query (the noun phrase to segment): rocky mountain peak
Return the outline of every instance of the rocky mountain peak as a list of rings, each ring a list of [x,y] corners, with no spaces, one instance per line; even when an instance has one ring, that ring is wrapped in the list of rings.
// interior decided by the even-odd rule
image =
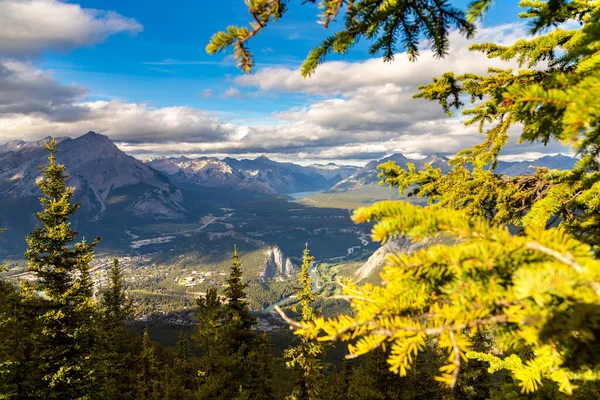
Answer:
[[[136,186],[140,187],[137,198],[132,198],[129,211],[136,215],[148,215],[158,218],[174,218],[182,215],[181,194],[167,182],[159,178],[153,171],[140,161],[124,153],[106,136],[91,131],[75,139],[65,139],[59,142],[57,160],[66,167],[69,185],[75,188],[76,197],[93,215],[97,219],[102,217],[107,206],[106,201],[115,190]],[[35,183],[41,172],[36,168],[47,163],[47,152],[40,146],[48,141],[44,140],[25,144],[15,151],[0,152],[0,181],[8,182],[0,194],[10,197],[37,195],[40,191]]]
[[[102,142],[109,143],[114,145],[114,144],[108,137],[108,136],[97,133],[93,131],[90,131],[85,134],[77,138],[76,140],[90,142]]]
[[[266,155],[262,155],[258,157],[253,161],[266,162],[270,162],[273,160],[270,160]]]
[[[564,155],[560,153],[559,154],[553,155],[547,155],[542,157],[535,161],[539,161],[558,160],[569,160],[569,161],[573,159],[572,157]]]
[[[393,161],[398,164],[405,164],[406,162],[410,162],[410,159],[409,159],[402,154],[400,153],[395,153],[379,161],[378,163],[381,163],[387,161]]]
[[[35,141],[28,142],[23,140],[16,140],[10,141],[4,144],[0,145],[0,154],[2,153],[15,152],[23,150],[33,150],[38,149],[46,145],[52,138],[51,136],[47,136],[39,140]],[[60,143],[70,139],[71,138],[65,137],[55,137],[55,142]]]
[[[448,162],[449,160],[446,156],[440,153],[433,153],[425,158],[424,161],[428,163],[441,162]]]

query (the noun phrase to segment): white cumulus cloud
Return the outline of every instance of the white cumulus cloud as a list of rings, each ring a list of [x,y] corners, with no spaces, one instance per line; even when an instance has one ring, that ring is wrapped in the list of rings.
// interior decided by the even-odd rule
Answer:
[[[108,36],[122,32],[137,33],[143,30],[142,25],[132,18],[125,17],[115,12],[83,8],[79,5],[56,0],[0,0],[0,54],[7,56],[29,56],[45,50],[66,50],[83,46],[91,45],[104,41]]]
[[[0,60],[0,141],[18,139],[37,139],[52,134],[56,136],[76,136],[91,130],[108,135],[124,150],[140,157],[156,155],[227,155],[248,156],[267,153],[271,157],[284,160],[371,160],[393,153],[420,155],[440,152],[451,154],[482,141],[483,137],[475,127],[465,127],[461,117],[447,118],[437,103],[411,98],[419,86],[448,71],[484,74],[489,67],[516,68],[514,64],[488,59],[485,55],[468,51],[471,42],[453,32],[449,56],[442,60],[435,59],[430,51],[424,49],[416,63],[409,62],[405,54],[399,53],[393,63],[384,63],[376,58],[360,62],[325,62],[312,78],[302,78],[298,69],[280,68],[264,68],[252,75],[238,77],[226,91],[218,93],[208,88],[198,95],[209,97],[216,96],[233,98],[241,102],[244,98],[285,93],[309,95],[306,105],[270,115],[268,123],[243,125],[226,122],[215,113],[187,106],[153,107],[149,104],[128,102],[115,99],[111,101],[85,101],[86,88],[75,85],[65,85],[56,81],[50,73],[35,69],[30,63]],[[95,42],[106,35],[120,31],[136,31],[137,22],[114,14],[83,9],[78,6],[51,0],[0,0],[0,55],[6,47],[7,35],[11,34],[20,41],[24,52],[47,47],[66,47]],[[78,42],[60,29],[53,31],[48,25],[42,28],[48,35],[37,34],[25,39],[27,35],[9,32],[2,24],[2,7],[61,7],[81,20],[75,24],[81,35]],[[514,160],[529,154],[566,152],[559,144],[518,146],[519,126],[511,130],[511,139],[505,150],[505,156]],[[510,24],[497,27],[480,29],[477,41],[513,42],[524,35],[526,27],[520,24]],[[10,22],[15,26],[26,26],[26,18]]]

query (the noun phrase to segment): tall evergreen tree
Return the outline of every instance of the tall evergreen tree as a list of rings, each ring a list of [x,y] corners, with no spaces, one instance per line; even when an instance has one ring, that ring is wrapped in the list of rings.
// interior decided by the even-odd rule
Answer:
[[[322,392],[326,378],[324,372],[326,366],[323,361],[324,351],[323,344],[305,335],[300,335],[297,339],[297,344],[285,350],[284,355],[287,367],[294,369],[297,381],[294,389],[288,397],[291,400],[314,400],[322,398]],[[303,258],[303,262],[298,279],[300,286],[296,288],[297,292],[296,297],[299,303],[302,321],[308,322],[319,316],[319,312],[314,307],[314,302],[317,296],[313,291],[313,279],[309,274],[314,262],[314,257],[311,256],[307,245],[304,251]]]
[[[125,290],[125,286],[121,267],[117,258],[115,258],[108,275],[108,286],[101,291],[101,304],[102,318],[104,326],[109,329],[113,329],[122,328],[131,316],[133,311],[133,300],[129,298]]]
[[[0,399],[25,398],[29,392],[27,377],[30,373],[27,369],[29,365],[27,357],[32,345],[28,333],[36,330],[34,316],[23,307],[22,295],[14,285],[1,279],[0,280]]]
[[[329,378],[328,376],[329,383],[325,388],[323,399],[327,400],[347,400],[349,396],[349,391],[350,379],[352,374],[353,368],[351,360],[344,359],[342,366],[341,371],[334,368],[329,369]]]
[[[197,324],[193,338],[203,353],[200,359],[200,369],[198,373],[200,384],[198,395],[199,399],[212,399],[225,389],[231,390],[230,386],[232,382],[229,369],[229,346],[224,325],[224,309],[216,288],[210,288],[204,296],[197,299]]]
[[[97,383],[96,356],[95,352],[98,344],[96,326],[97,306],[94,300],[89,270],[98,238],[89,243],[84,241],[73,243],[78,233],[71,228],[70,219],[80,206],[72,203],[73,189],[66,186],[65,167],[56,162],[56,143],[53,138],[45,147],[49,151],[48,164],[42,171],[42,179],[37,182],[42,194],[40,201],[43,210],[36,215],[42,224],[27,237],[28,248],[25,253],[28,264],[28,271],[35,276],[36,281],[24,285],[25,295],[31,300],[41,294],[44,300],[38,320],[40,326],[34,350],[39,373],[39,387],[34,395],[38,398],[52,399],[81,398],[92,392]]]
[[[242,281],[241,263],[236,249],[234,248],[231,268],[224,292],[224,304],[219,300],[216,289],[210,289],[203,298],[198,299],[198,326],[195,338],[205,352],[201,359],[201,368],[199,372],[201,379],[199,394],[200,399],[239,399],[252,398],[271,399],[273,395],[272,383],[270,379],[270,349],[267,341],[252,330],[256,320],[248,308],[245,290],[248,284]]]
[[[236,335],[236,340],[245,340],[252,327],[256,324],[256,319],[250,312],[246,298],[246,289],[249,283],[242,281],[242,264],[239,260],[239,255],[235,246],[232,256],[232,262],[229,276],[226,281],[226,286],[224,292],[226,301],[225,308],[227,322],[234,325],[233,330]]]
[[[145,327],[143,335],[141,349],[137,362],[137,400],[158,400],[164,398],[163,387],[163,378],[155,352],[155,348],[154,344],[150,338],[147,327]]]
[[[240,399],[247,398],[251,399],[258,398],[268,400],[273,397],[273,391],[270,373],[271,363],[271,353],[267,338],[263,337],[252,330],[256,323],[256,317],[250,312],[246,298],[245,290],[249,284],[242,279],[242,267],[236,247],[234,247],[230,272],[224,292],[225,296],[225,319],[224,324],[225,334],[230,342],[229,347],[230,354],[229,358],[232,377],[239,387],[236,397]]]
[[[135,397],[135,356],[132,351],[135,346],[134,339],[124,326],[133,313],[132,299],[128,298],[125,289],[122,272],[118,261],[115,257],[109,273],[108,284],[101,292],[100,320],[101,324],[100,329],[102,335],[103,349],[101,354],[103,377],[103,384],[100,398],[115,398],[127,399]]]
[[[197,388],[196,381],[196,372],[193,368],[189,346],[188,338],[180,330],[179,338],[176,347],[176,356],[174,360],[172,370],[170,371],[169,382],[166,395],[166,399],[181,400],[192,399],[194,390]]]

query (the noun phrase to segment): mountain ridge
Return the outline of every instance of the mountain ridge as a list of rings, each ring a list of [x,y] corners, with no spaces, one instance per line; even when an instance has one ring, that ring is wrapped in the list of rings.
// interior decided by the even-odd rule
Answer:
[[[445,173],[451,170],[448,163],[451,159],[440,153],[435,153],[421,159],[411,159],[399,153],[396,153],[375,161],[371,161],[352,175],[342,180],[329,189],[326,193],[336,193],[349,192],[371,186],[378,186],[381,180],[378,176],[381,171],[376,167],[380,164],[389,161],[393,161],[402,168],[407,169],[407,164],[412,162],[417,170],[424,169],[426,164],[430,165],[434,168],[439,168]],[[553,155],[549,155],[530,161],[511,162],[499,161],[498,165],[494,172],[506,175],[513,176],[525,175],[534,173],[535,169],[530,167],[547,167],[551,169],[570,169],[579,161],[575,158],[561,154]]]
[[[404,168],[411,162],[420,170],[427,164],[446,172],[450,170],[449,158],[440,153],[435,153],[421,159],[411,159],[400,153],[392,154],[381,159],[368,162],[364,167],[359,167],[330,163],[303,166],[289,162],[277,162],[263,155],[253,159],[245,159],[206,157],[156,157],[144,162],[123,152],[107,136],[91,131],[77,138],[58,138],[58,161],[65,164],[69,178],[68,183],[76,189],[76,197],[91,220],[100,220],[110,204],[121,202],[119,207],[135,216],[159,219],[184,219],[187,211],[180,185],[197,185],[201,187],[252,191],[256,193],[274,195],[303,192],[345,193],[377,186],[380,182],[378,165],[387,161],[392,161]],[[49,138],[45,138],[34,142],[12,141],[0,145],[0,197],[17,198],[25,196],[38,196],[36,180],[41,175],[36,166],[47,164],[47,153],[43,146]],[[532,166],[565,169],[572,168],[577,159],[559,154],[552,156],[545,156],[535,160],[518,162],[499,162],[495,172],[514,176],[533,173]],[[130,188],[137,194],[123,202],[115,198],[117,191],[123,197]]]
[[[173,186],[137,159],[124,153],[107,137],[91,131],[75,139],[65,138],[57,142],[57,156],[58,162],[65,165],[69,185],[75,188],[76,197],[91,216],[92,220],[100,218],[107,206],[106,202],[116,190],[138,185],[144,186],[143,195],[135,199],[135,203],[129,209],[141,217],[149,215],[169,218],[183,215],[181,194]],[[43,147],[44,139],[27,145],[11,146],[11,150],[0,152],[0,197],[16,198],[27,196],[37,196],[39,192],[36,182],[41,175],[38,166],[47,164],[47,152]]]
[[[304,192],[327,189],[344,178],[351,175],[359,168],[351,166],[339,166],[335,164],[302,166],[292,163],[286,163],[274,161],[265,156],[260,156],[253,160],[247,159],[238,160],[230,157],[220,159],[213,157],[201,157],[192,159],[185,157],[161,157],[148,160],[146,164],[177,183],[189,183],[212,187],[234,187],[261,193],[274,194],[282,194],[300,192]]]

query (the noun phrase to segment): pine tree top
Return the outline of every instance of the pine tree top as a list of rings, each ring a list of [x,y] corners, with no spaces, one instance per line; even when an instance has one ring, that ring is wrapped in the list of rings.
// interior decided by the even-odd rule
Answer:
[[[56,162],[56,141],[52,138],[45,147],[49,151],[48,166],[41,168],[42,178],[37,183],[42,193],[39,199],[43,210],[36,214],[42,225],[34,230],[27,238],[28,248],[24,255],[28,261],[28,270],[36,275],[38,280],[33,286],[35,291],[44,291],[47,296],[56,300],[65,299],[72,294],[69,290],[91,293],[91,285],[87,271],[93,258],[93,249],[101,239],[97,238],[89,243],[84,240],[74,244],[77,233],[71,226],[70,219],[80,206],[78,203],[72,203],[73,189],[66,186],[65,166]],[[81,278],[87,278],[87,282],[80,282],[78,286],[73,286],[77,272]]]

